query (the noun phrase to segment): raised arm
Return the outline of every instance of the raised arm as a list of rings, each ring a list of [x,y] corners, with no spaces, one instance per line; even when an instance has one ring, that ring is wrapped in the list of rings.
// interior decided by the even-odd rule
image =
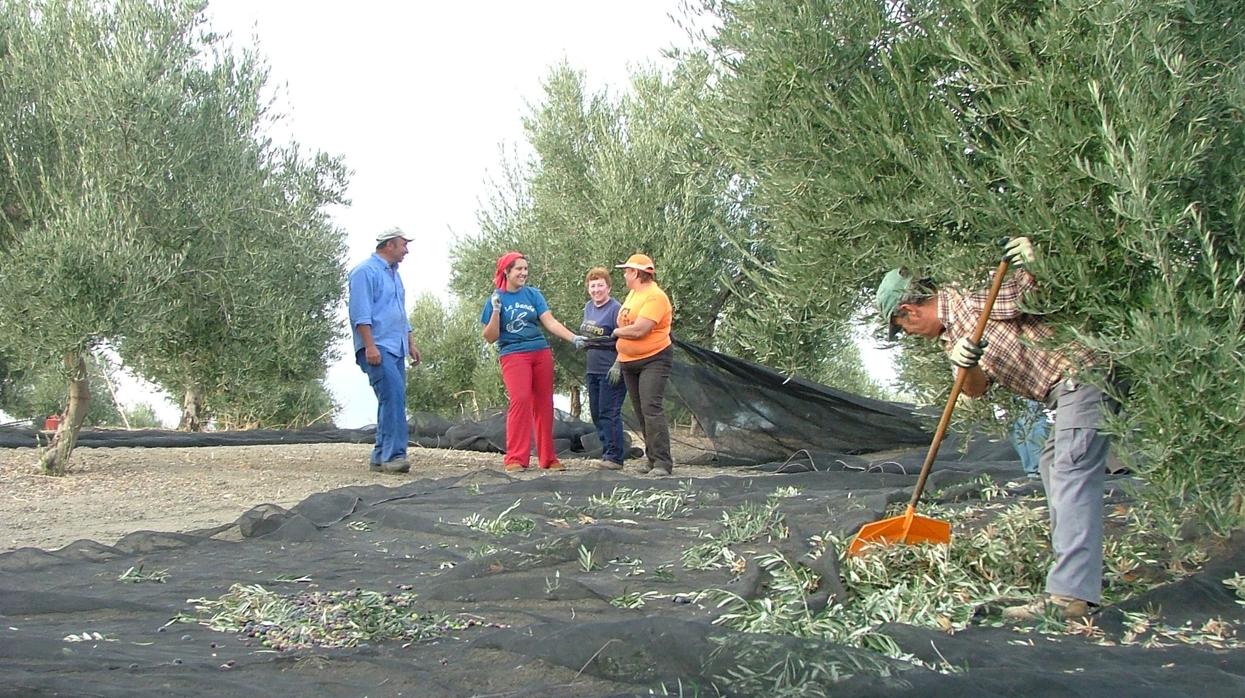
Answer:
[[[500,335],[500,325],[501,307],[500,298],[496,292],[491,297],[490,301],[491,305],[491,312],[488,319],[484,324],[482,333],[485,340],[489,343],[495,343],[498,339]]]

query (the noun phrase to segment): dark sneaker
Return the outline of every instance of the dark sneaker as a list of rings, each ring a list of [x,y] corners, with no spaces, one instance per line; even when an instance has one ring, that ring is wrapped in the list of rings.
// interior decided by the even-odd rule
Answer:
[[[618,471],[623,469],[623,464],[605,459],[595,461],[595,468],[606,470]]]
[[[387,473],[405,473],[409,472],[410,466],[408,460],[404,458],[396,458],[386,462],[381,465],[381,469]]]

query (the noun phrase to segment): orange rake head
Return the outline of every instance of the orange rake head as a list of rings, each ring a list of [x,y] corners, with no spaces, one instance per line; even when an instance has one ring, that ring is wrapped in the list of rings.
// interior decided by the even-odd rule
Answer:
[[[951,525],[947,522],[915,514],[915,507],[910,505],[905,514],[885,519],[864,525],[853,540],[848,549],[848,555],[858,555],[870,545],[911,544],[948,544],[951,536]]]

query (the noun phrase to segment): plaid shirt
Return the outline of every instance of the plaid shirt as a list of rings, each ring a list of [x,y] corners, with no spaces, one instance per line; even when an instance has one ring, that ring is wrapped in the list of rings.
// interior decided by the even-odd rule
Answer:
[[[1024,294],[1036,287],[1036,281],[1030,272],[1018,269],[1001,287],[982,336],[989,342],[979,363],[991,385],[996,383],[1021,396],[1036,400],[1044,400],[1052,387],[1061,380],[1074,374],[1078,365],[1088,365],[1089,353],[1081,349],[1070,357],[1041,347],[1049,344],[1054,332],[1041,318],[1023,313],[1018,306]],[[955,341],[962,337],[971,337],[985,304],[986,292],[967,295],[953,289],[940,289],[937,293],[939,318],[945,330],[940,337],[946,351],[950,351]]]

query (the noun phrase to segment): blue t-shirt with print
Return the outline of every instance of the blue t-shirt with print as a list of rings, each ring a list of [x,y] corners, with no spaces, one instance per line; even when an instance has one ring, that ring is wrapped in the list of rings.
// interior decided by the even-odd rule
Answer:
[[[610,297],[603,306],[597,307],[592,299],[586,303],[583,313],[584,318],[580,328],[580,334],[590,339],[601,337],[610,337],[617,326],[617,318],[621,305],[616,299]],[[606,375],[617,358],[615,341],[599,344],[590,344],[587,353],[587,375]]]
[[[548,305],[542,294],[536,288],[525,286],[514,292],[510,292],[503,289],[496,292],[501,300],[500,334],[497,343],[500,355],[539,350],[550,346],[542,331],[539,318],[544,313],[548,311]],[[490,298],[485,300],[484,306],[481,316],[481,324],[487,325],[493,315],[492,303]]]

